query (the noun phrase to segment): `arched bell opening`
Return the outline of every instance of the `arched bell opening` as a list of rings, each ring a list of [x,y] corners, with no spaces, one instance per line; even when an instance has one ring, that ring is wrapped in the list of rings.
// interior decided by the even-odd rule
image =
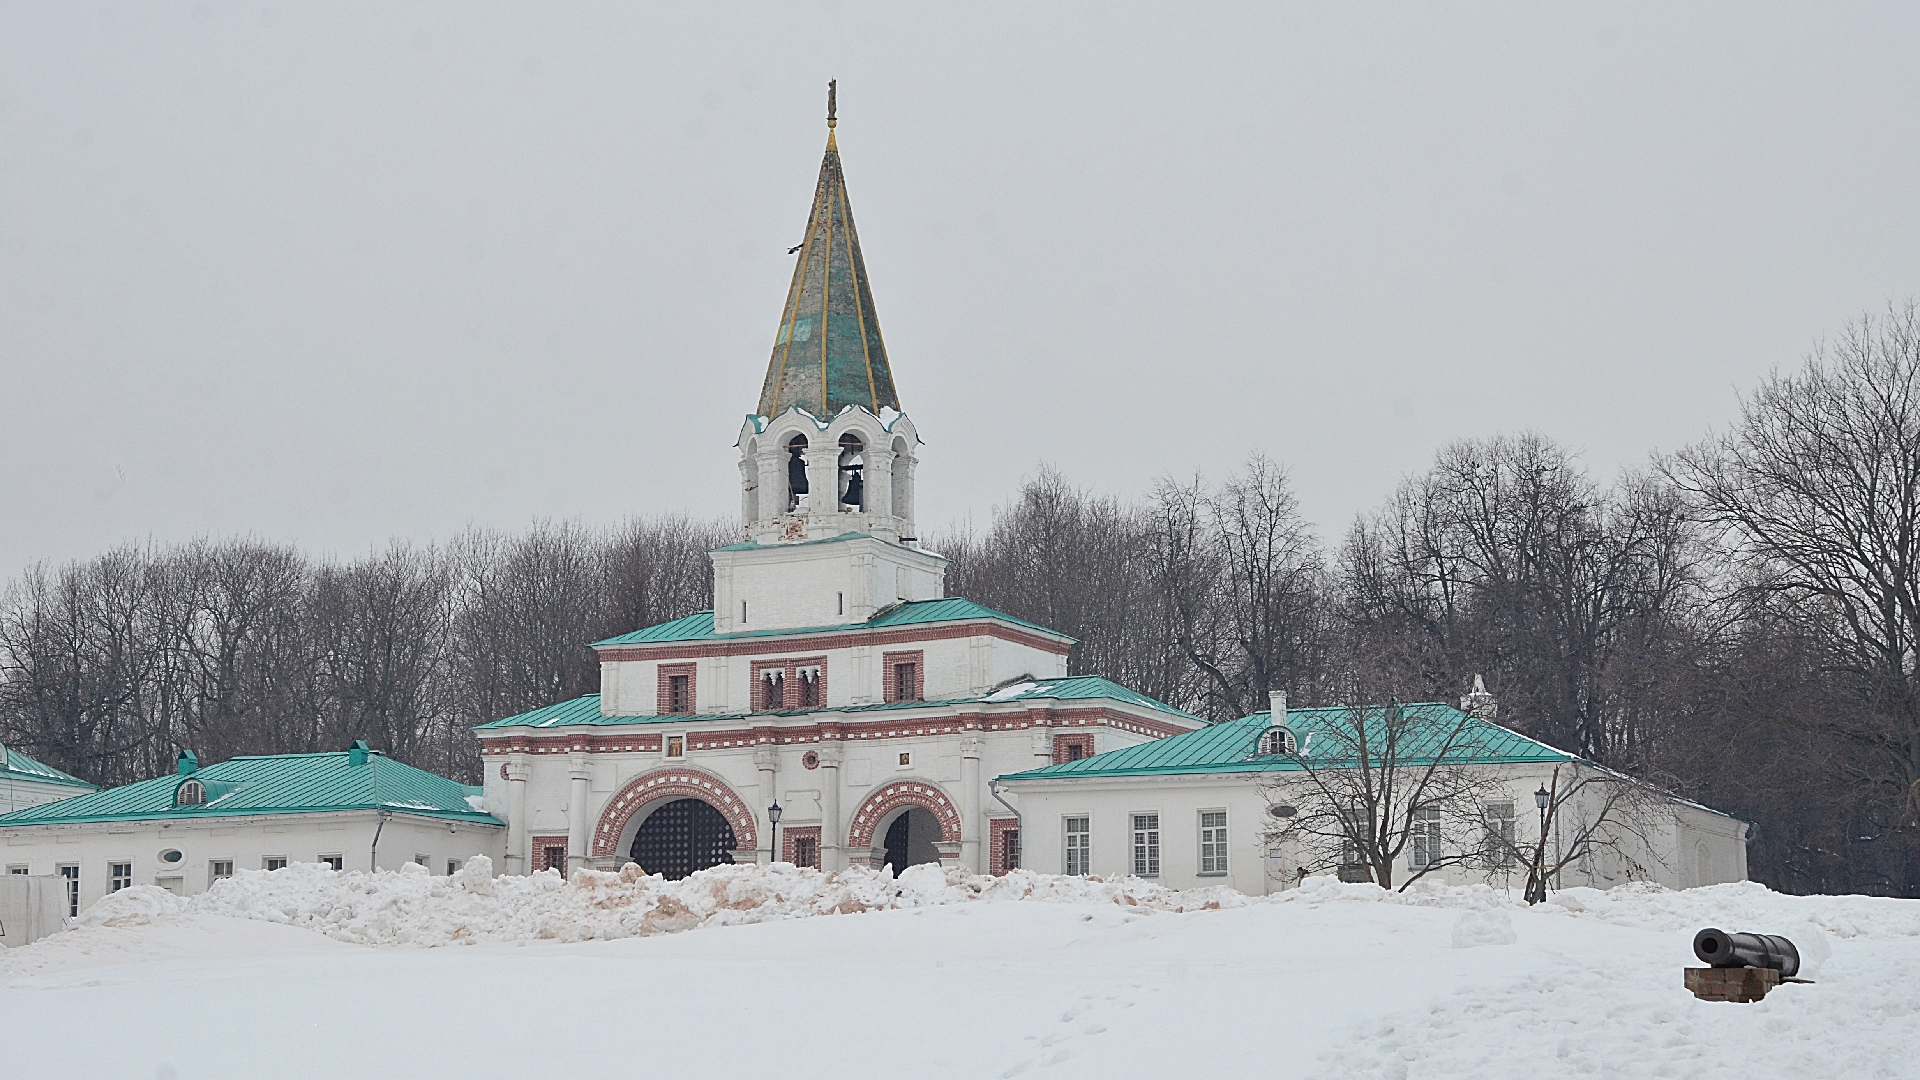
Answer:
[[[806,452],[808,448],[808,441],[804,435],[794,435],[787,443],[785,449],[787,458],[785,472],[787,485],[786,514],[795,512],[809,493],[806,463]]]
[[[882,840],[874,846],[885,849],[885,864],[891,866],[896,876],[909,866],[940,862],[940,854],[936,844],[943,838],[941,824],[931,810],[915,805],[909,805],[900,808],[881,820],[874,835]]]
[[[704,800],[693,798],[678,798],[663,801],[643,813],[628,850],[629,857],[649,874],[659,873],[668,880],[679,880],[701,870],[733,862],[733,853],[737,846],[736,837],[725,815]]]
[[[860,512],[864,507],[865,500],[864,487],[865,446],[857,435],[850,432],[841,435],[838,441],[839,449],[838,469],[839,509],[849,512]]]
[[[911,452],[905,437],[895,437],[891,445],[893,457],[891,473],[891,513],[910,530],[913,516],[911,471],[912,467]]]

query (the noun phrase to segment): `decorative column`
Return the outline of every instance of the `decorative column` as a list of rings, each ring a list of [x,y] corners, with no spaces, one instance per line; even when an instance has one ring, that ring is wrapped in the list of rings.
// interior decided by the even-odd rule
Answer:
[[[894,509],[892,505],[892,482],[894,455],[890,448],[882,446],[868,448],[864,456],[864,471],[863,484],[866,498],[865,509],[876,521],[888,523],[889,530],[897,535],[898,527],[892,524]]]
[[[812,436],[805,456],[809,489],[808,501],[810,518],[820,518],[838,513],[839,485],[839,446],[832,444],[823,445],[820,441],[826,438],[824,431]]]
[[[576,749],[569,754],[570,793],[568,816],[568,849],[567,868],[570,877],[574,870],[590,868],[589,843],[591,832],[589,817],[590,787],[592,768],[584,751]]]
[[[776,753],[772,745],[772,730],[767,728],[766,735],[767,744],[757,748],[754,753],[754,761],[759,777],[759,804],[753,811],[761,832],[757,848],[764,856],[755,860],[767,865],[779,860],[779,851],[773,846],[776,842],[773,828],[766,815],[767,808],[777,801]]]
[[[973,873],[984,873],[986,868],[981,858],[981,840],[984,830],[984,824],[981,819],[981,760],[984,740],[976,734],[962,737],[960,744],[962,761],[961,798],[960,812],[961,822],[961,840],[957,854],[961,864]]]
[[[962,842],[939,841],[934,844],[940,856],[940,864],[943,871],[949,871],[962,866]]]
[[[527,854],[529,847],[527,803],[527,784],[530,768],[523,753],[512,753],[504,767],[508,782],[508,829],[504,873],[514,875],[528,874]]]
[[[789,496],[785,479],[781,471],[785,468],[785,448],[775,446],[761,450],[756,459],[759,489],[757,523],[764,523],[787,513],[787,500]]]
[[[818,751],[822,781],[820,802],[822,821],[820,864],[822,871],[831,872],[847,868],[842,853],[842,839],[846,834],[846,826],[840,813],[843,749],[838,743],[823,743]]]

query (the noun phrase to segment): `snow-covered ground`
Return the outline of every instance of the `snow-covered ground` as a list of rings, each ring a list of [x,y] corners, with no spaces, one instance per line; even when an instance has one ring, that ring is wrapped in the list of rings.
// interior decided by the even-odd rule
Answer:
[[[1531,910],[1492,890],[1429,888],[1398,894],[1322,881],[1273,899],[1024,874],[989,880],[916,867],[896,882],[883,874],[724,868],[677,883],[608,874],[514,878],[342,873],[301,866],[246,874],[187,901],[141,887],[102,900],[74,930],[0,956],[0,1056],[10,1077],[558,1076],[1003,1077],[1920,1077],[1920,901],[1780,896],[1752,883],[1674,892],[1570,890]],[[1705,926],[1787,933],[1807,954],[1813,985],[1785,985],[1754,1005],[1697,1002],[1680,987],[1693,931]]]

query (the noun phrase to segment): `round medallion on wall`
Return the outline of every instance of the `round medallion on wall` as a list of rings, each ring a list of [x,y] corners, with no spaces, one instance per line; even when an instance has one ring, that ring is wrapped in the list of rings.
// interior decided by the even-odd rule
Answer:
[[[802,762],[803,766],[810,771],[819,768],[820,760],[818,753],[813,751],[808,751],[803,755]]]
[[[508,779],[508,767],[506,763],[502,763],[500,767],[500,777],[503,781]]]

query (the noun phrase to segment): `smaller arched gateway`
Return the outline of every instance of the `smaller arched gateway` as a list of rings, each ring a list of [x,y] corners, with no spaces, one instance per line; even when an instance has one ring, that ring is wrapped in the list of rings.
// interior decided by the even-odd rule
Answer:
[[[652,771],[627,783],[606,805],[593,832],[592,851],[596,858],[631,858],[649,872],[659,872],[673,878],[732,861],[732,850],[753,850],[757,839],[756,821],[747,803],[722,779],[698,769],[672,768]]]
[[[885,784],[870,794],[854,814],[849,832],[848,851],[853,859],[869,852],[874,866],[891,865],[896,873],[910,866],[957,857],[962,832],[960,815],[952,800],[936,785],[928,781],[904,780]]]

